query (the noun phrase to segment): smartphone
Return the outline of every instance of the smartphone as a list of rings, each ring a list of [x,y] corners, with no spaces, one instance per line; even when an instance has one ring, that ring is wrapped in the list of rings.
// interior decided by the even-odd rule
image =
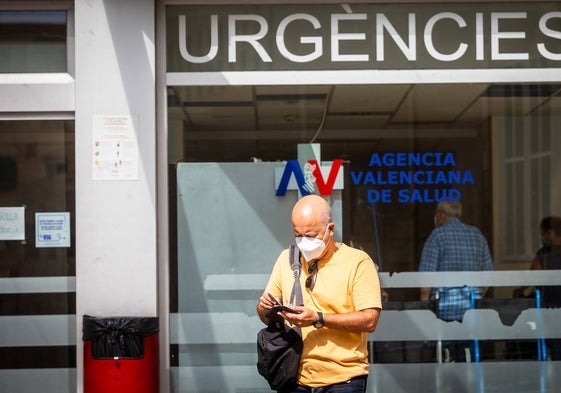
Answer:
[[[298,313],[300,312],[289,307],[281,305],[275,305],[266,315],[267,318],[271,318],[276,316],[278,317],[280,316],[276,314],[281,311],[285,311],[291,313]]]

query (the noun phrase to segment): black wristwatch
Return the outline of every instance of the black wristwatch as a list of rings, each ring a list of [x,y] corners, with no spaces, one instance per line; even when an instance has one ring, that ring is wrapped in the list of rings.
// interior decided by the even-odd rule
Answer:
[[[317,329],[323,328],[324,326],[324,324],[323,313],[318,311],[317,313],[318,315],[317,319],[313,324],[313,326]]]

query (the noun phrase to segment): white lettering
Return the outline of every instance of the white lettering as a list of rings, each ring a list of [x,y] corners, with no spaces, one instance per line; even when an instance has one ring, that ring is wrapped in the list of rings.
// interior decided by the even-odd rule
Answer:
[[[236,54],[237,52],[237,42],[246,42],[252,46],[260,57],[265,62],[272,62],[272,60],[264,48],[258,41],[264,37],[268,31],[268,24],[265,18],[259,15],[228,15],[228,61],[234,64],[237,60]],[[256,34],[250,35],[236,35],[236,21],[256,21],[259,25],[260,29]]]
[[[415,19],[415,14],[410,13],[408,19],[408,45],[406,45],[403,39],[399,35],[396,30],[384,14],[376,14],[376,57],[377,61],[384,61],[384,28],[388,31],[395,42],[409,61],[416,61]]]
[[[366,63],[370,66],[383,68],[398,67],[405,62],[417,62],[417,45],[424,45],[429,58],[421,60],[420,68],[430,63],[430,59],[443,62],[455,62],[458,67],[461,61],[487,61],[486,66],[504,66],[491,62],[514,61],[522,67],[531,65],[519,63],[531,59],[539,64],[541,59],[546,67],[551,67],[553,61],[561,62],[561,10],[536,15],[536,11],[488,12],[444,12],[433,14],[407,13],[407,20],[393,20],[388,14],[362,10],[355,14],[349,5],[342,4],[343,12],[326,14],[322,11],[316,15],[311,12],[284,15],[272,25],[268,18],[273,15],[245,14],[231,14],[222,16],[210,13],[202,19],[194,15],[178,15],[178,41],[175,45],[184,61],[191,64],[218,63],[237,63],[242,56],[244,61],[256,65],[260,62],[280,62],[304,63],[320,60],[329,67],[336,68],[336,62]],[[384,62],[390,53],[392,57],[391,63],[375,65],[375,62]],[[329,39],[330,52],[323,53]],[[533,21],[539,26],[530,26],[528,21]],[[405,14],[399,13],[397,17],[405,19]],[[470,37],[465,36],[469,26]],[[228,37],[219,37],[224,32]],[[465,59],[468,53],[472,59]],[[416,35],[422,31],[422,37]]]
[[[331,17],[331,51],[332,61],[369,61],[369,54],[350,54],[344,55],[339,53],[339,41],[346,40],[365,40],[367,34],[359,33],[339,33],[339,21],[344,20],[367,20],[367,14],[333,14]]]
[[[193,56],[188,52],[186,40],[187,35],[186,30],[186,19],[185,15],[179,15],[179,47],[181,56],[187,61],[193,63],[205,63],[214,59],[218,52],[218,24],[217,15],[213,14],[211,17],[211,42],[208,54],[201,56]]]
[[[293,14],[283,19],[278,27],[276,37],[276,43],[281,55],[290,60],[298,63],[302,63],[312,61],[320,57],[323,53],[322,38],[318,36],[312,37],[300,37],[300,43],[305,44],[312,44],[314,48],[312,52],[306,55],[297,55],[292,53],[287,49],[284,41],[285,31],[289,23],[299,19],[309,21],[316,30],[322,27],[318,19],[311,15],[307,14]]]
[[[483,14],[478,12],[476,15],[476,60],[484,60],[484,37],[483,18]]]
[[[465,20],[455,13],[443,12],[445,13],[440,13],[430,18],[425,26],[424,35],[424,43],[430,55],[437,60],[444,61],[453,61],[462,57],[466,52],[468,45],[464,43],[460,44],[458,49],[453,54],[443,54],[437,51],[434,46],[432,36],[434,25],[439,21],[443,19],[452,19],[458,24],[460,28],[464,28],[466,24]]]
[[[539,28],[546,36],[560,40],[561,38],[561,31],[553,30],[547,27],[547,23],[550,19],[555,18],[561,18],[561,12],[551,12],[542,16],[539,21]],[[550,51],[546,48],[544,43],[538,43],[537,47],[540,54],[544,57],[550,60],[561,60],[561,53],[554,53]]]
[[[501,19],[525,19],[527,14],[524,12],[512,12],[508,13],[491,13],[491,60],[529,60],[529,53],[501,53],[499,42],[502,39],[522,39],[526,37],[525,32],[501,32],[499,29],[499,23]]]

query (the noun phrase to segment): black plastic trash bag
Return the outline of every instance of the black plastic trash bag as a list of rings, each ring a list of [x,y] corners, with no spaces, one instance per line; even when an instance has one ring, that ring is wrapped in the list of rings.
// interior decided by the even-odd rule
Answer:
[[[101,359],[114,358],[142,358],[144,354],[144,338],[156,334],[159,330],[159,323],[157,317],[107,317],[103,318],[83,315],[83,341],[91,340],[92,357]]]

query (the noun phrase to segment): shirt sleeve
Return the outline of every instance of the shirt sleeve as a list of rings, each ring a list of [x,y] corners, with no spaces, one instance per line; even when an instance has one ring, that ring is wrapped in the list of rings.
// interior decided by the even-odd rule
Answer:
[[[288,250],[284,250],[279,256],[274,264],[273,269],[266,286],[265,291],[271,294],[277,298],[282,298],[283,296],[282,290],[283,270],[288,266],[289,270],[290,268],[288,265]]]
[[[487,271],[492,271],[494,270],[494,266],[492,258],[490,254],[490,251],[485,237],[480,232],[480,236],[482,247],[482,261],[483,263],[482,270]]]
[[[381,295],[381,288],[377,271],[373,261],[370,257],[366,256],[358,263],[353,291],[354,306],[356,310],[361,310],[371,308],[382,308]]]

